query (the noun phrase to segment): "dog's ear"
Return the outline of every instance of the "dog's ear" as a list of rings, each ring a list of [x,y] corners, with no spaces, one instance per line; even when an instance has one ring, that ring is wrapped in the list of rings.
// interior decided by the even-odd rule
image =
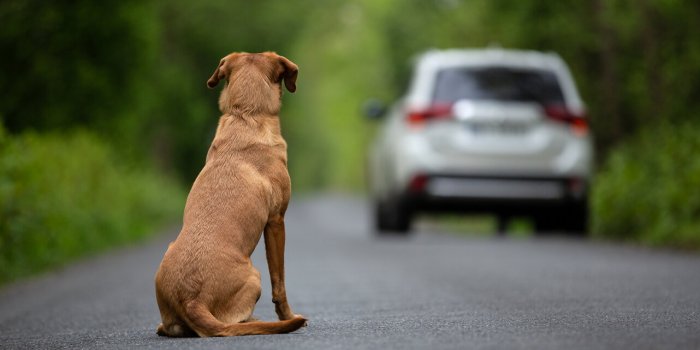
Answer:
[[[210,78],[208,79],[207,84],[208,88],[212,89],[217,86],[220,80],[225,78],[226,76],[224,69],[224,66],[226,62],[226,57],[222,58],[219,64]]]
[[[298,72],[298,66],[284,56],[278,56],[281,64],[283,68],[280,78],[284,80],[285,85],[288,91],[294,93],[296,90],[296,83]]]

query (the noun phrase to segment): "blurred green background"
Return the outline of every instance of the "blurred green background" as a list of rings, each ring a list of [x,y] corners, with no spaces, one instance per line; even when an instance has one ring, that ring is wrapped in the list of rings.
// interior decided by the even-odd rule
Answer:
[[[570,65],[588,108],[597,150],[597,171],[592,200],[592,224],[594,236],[689,249],[700,249],[700,39],[700,2],[689,0],[586,0],[561,2],[532,0],[449,0],[261,1],[185,0],[25,1],[4,0],[0,5],[0,118],[0,282],[7,281],[107,247],[145,237],[163,224],[178,221],[189,185],[200,169],[218,119],[217,92],[206,89],[205,82],[222,56],[233,51],[277,51],[300,66],[297,94],[285,94],[281,120],[289,148],[289,165],[295,191],[363,191],[364,153],[376,127],[360,116],[361,103],[372,96],[388,102],[400,95],[409,75],[411,57],[430,48],[498,46],[558,52]]]

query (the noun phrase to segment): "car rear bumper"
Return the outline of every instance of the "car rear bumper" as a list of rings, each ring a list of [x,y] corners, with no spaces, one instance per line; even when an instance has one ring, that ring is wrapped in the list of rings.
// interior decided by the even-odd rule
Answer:
[[[585,203],[587,198],[588,185],[586,180],[581,178],[514,177],[503,177],[473,176],[435,174],[427,175],[420,174],[412,178],[403,197],[406,204],[414,211],[502,212],[529,214],[555,207],[559,208],[571,205],[580,205]]]

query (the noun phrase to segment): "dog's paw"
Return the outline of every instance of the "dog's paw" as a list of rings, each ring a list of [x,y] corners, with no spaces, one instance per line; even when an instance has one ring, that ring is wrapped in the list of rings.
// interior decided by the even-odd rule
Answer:
[[[163,325],[162,323],[158,325],[156,332],[157,335],[162,336],[166,336],[165,330]]]
[[[304,316],[299,314],[295,314],[294,317],[295,318],[299,318],[304,319],[304,325],[303,323],[302,327],[307,327],[308,325],[308,319]]]

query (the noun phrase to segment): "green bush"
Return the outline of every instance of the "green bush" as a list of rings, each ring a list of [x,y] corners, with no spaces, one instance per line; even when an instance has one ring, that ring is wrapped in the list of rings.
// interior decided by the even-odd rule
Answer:
[[[640,242],[645,245],[664,246],[686,249],[700,249],[700,154],[700,125],[696,122],[647,128],[636,137],[613,151],[595,181],[592,200],[592,226],[594,234],[599,237],[625,241]]]
[[[81,132],[42,135],[27,133],[17,136],[9,136],[0,127],[0,283],[4,282],[58,265],[85,254],[139,239],[154,231],[158,226],[180,215],[184,201],[181,189],[175,184],[151,172],[127,167],[120,163],[108,146],[89,133]]]

